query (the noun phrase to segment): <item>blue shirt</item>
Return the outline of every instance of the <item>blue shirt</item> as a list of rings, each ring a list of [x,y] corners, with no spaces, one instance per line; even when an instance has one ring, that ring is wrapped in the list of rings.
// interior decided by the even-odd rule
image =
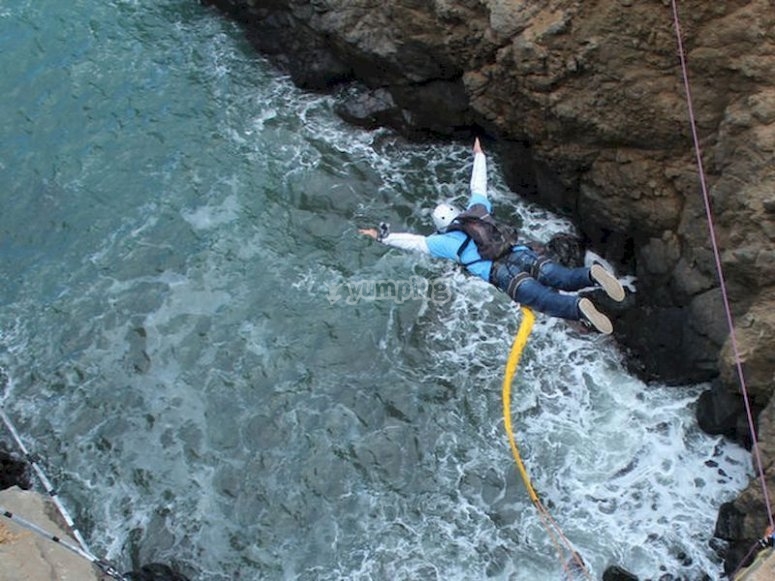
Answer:
[[[473,263],[466,267],[468,271],[488,282],[492,265],[492,261],[482,259],[474,243],[469,243],[459,258],[458,250],[465,241],[467,236],[464,232],[457,231],[429,235],[426,239],[429,250],[432,256],[448,259],[464,264]],[[467,207],[468,209],[475,204],[482,204],[491,212],[492,204],[486,196],[479,194],[474,194],[470,197]]]

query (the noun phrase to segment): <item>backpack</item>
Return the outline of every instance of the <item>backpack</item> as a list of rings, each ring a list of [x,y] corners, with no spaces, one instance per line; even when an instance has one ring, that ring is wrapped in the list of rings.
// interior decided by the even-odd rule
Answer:
[[[511,252],[513,246],[518,245],[518,232],[516,228],[496,221],[482,204],[476,204],[457,216],[448,227],[446,231],[463,231],[466,235],[466,239],[458,249],[457,254],[459,260],[463,266],[468,266],[480,260],[467,263],[462,263],[461,255],[473,239],[482,260],[495,260]]]

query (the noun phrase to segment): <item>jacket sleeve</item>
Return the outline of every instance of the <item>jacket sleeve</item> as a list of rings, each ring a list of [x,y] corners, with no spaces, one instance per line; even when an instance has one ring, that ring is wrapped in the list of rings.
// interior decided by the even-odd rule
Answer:
[[[384,237],[381,241],[384,244],[404,250],[418,251],[426,254],[430,254],[430,250],[425,236],[409,233],[402,233],[391,233]]]
[[[478,152],[474,154],[474,160],[470,184],[470,190],[472,195],[478,195],[487,198],[487,171],[486,158],[484,153]]]

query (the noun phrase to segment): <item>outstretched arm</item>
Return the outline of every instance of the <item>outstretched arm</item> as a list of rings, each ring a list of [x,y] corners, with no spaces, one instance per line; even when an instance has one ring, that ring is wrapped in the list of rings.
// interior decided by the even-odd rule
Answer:
[[[469,207],[475,203],[484,203],[486,206],[488,201],[487,192],[487,173],[486,158],[482,149],[478,138],[476,138],[474,144],[473,150],[474,154],[474,162],[470,184],[471,196],[468,206]]]
[[[425,236],[408,233],[390,233],[380,238],[378,229],[372,228],[367,229],[359,229],[359,233],[370,237],[384,244],[404,250],[417,251],[427,254],[431,254]]]

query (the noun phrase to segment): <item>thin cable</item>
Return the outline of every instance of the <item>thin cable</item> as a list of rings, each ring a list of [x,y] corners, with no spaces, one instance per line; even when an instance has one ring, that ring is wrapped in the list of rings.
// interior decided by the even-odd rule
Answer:
[[[58,543],[95,564],[106,574],[116,579],[125,579],[108,561],[99,559],[91,552],[69,513],[59,499],[57,494],[48,478],[25,446],[18,432],[2,408],[0,406],[0,418],[28,463],[32,466],[42,485],[64,521],[73,537],[81,547],[76,547],[48,533],[39,527],[8,511],[2,511],[4,516],[18,522],[23,526],[40,534]]]
[[[676,0],[671,0],[680,61],[694,147],[710,236],[724,306],[737,373],[743,397],[757,465],[758,469],[770,526],[775,526],[760,453],[758,443],[753,416],[750,404],[738,346],[735,331],[735,327],[730,307],[718,244],[716,239],[714,222],[710,204],[710,199],[706,182],[692,101],[687,67]]]
[[[743,568],[747,567],[746,563],[751,556],[756,552],[762,548],[757,540],[751,547],[747,553],[740,561],[738,565],[734,571],[727,577],[730,579],[735,580],[738,574]]]
[[[0,505],[0,514],[19,525],[64,547],[75,554],[93,563],[97,563],[97,559],[91,554],[83,550],[82,548],[72,544],[58,536],[51,533],[39,526],[23,518]]]
[[[48,540],[57,544],[67,549],[82,558],[90,562],[97,567],[104,573],[118,580],[125,580],[126,578],[117,571],[109,564],[96,558],[95,556],[79,547],[70,543],[58,536],[51,533],[45,529],[23,518],[1,506],[0,507],[0,515]]]
[[[46,492],[49,496],[69,528],[75,539],[84,551],[94,557],[93,553],[91,553],[85,540],[77,528],[69,513],[59,499],[57,493],[48,478],[27,449],[17,431],[1,407],[0,407],[0,417],[25,458],[31,465],[39,479],[43,485]]]

